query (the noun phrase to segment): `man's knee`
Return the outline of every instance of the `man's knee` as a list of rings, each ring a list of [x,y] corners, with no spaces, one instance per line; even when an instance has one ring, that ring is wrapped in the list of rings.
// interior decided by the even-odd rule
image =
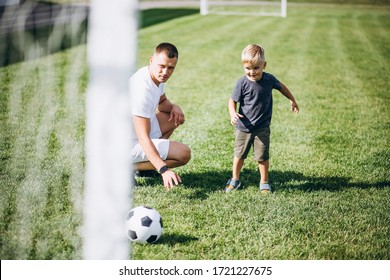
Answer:
[[[183,145],[183,150],[181,154],[182,154],[182,160],[181,160],[183,164],[187,164],[191,158],[191,151],[190,147],[184,144]]]
[[[179,142],[173,141],[171,143],[170,141],[170,146],[168,155],[167,159],[174,160],[178,166],[181,166],[187,164],[191,158],[191,151],[190,147],[185,144]]]

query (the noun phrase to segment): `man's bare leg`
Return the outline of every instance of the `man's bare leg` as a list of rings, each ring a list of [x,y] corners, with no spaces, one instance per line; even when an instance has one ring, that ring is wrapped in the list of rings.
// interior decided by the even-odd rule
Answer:
[[[187,164],[191,157],[191,152],[190,148],[186,145],[182,143],[173,141],[170,141],[170,145],[167,158],[165,161],[166,165],[170,168],[178,167]],[[137,170],[141,171],[150,170],[155,170],[155,167],[148,161],[144,161],[146,162],[141,162],[134,164],[134,169]]]
[[[177,127],[175,124],[174,120],[168,121],[170,117],[171,116],[167,113],[163,112],[159,112],[157,113],[156,114],[156,118],[157,117],[162,135],[161,138],[164,139],[169,139],[172,134]]]

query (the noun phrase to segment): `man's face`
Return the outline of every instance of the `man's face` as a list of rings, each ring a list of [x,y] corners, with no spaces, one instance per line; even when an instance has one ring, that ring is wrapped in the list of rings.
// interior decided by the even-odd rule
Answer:
[[[157,86],[161,83],[165,83],[170,77],[174,71],[175,68],[177,63],[177,58],[168,58],[166,54],[164,53],[160,53],[158,54],[154,54],[150,59],[150,64],[149,71],[151,75],[152,79]]]

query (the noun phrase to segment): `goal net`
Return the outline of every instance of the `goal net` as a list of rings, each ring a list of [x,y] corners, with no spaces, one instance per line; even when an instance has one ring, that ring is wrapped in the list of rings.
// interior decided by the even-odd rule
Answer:
[[[0,0],[0,157],[7,154],[6,161],[0,160],[0,224],[8,229],[2,232],[0,251],[3,259],[113,259],[122,260],[129,259],[130,251],[125,224],[126,213],[131,209],[132,165],[130,161],[130,106],[128,80],[134,71],[137,54],[138,0],[49,0]]]
[[[224,1],[216,0],[201,0],[200,5],[201,15],[211,14],[232,15],[242,15],[265,16],[274,16],[287,17],[287,0],[267,0],[263,1],[259,0],[222,0]]]

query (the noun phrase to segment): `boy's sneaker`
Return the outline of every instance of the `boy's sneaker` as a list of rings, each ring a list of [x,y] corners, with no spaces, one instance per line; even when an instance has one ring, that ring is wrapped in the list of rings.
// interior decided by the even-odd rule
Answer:
[[[260,192],[261,194],[265,194],[265,195],[270,193],[271,191],[271,189],[270,184],[266,183],[260,183],[259,189],[260,187]]]
[[[224,188],[224,192],[228,193],[229,192],[235,190],[236,190],[241,187],[241,182],[238,180],[233,179],[229,179],[226,184],[226,187]]]

